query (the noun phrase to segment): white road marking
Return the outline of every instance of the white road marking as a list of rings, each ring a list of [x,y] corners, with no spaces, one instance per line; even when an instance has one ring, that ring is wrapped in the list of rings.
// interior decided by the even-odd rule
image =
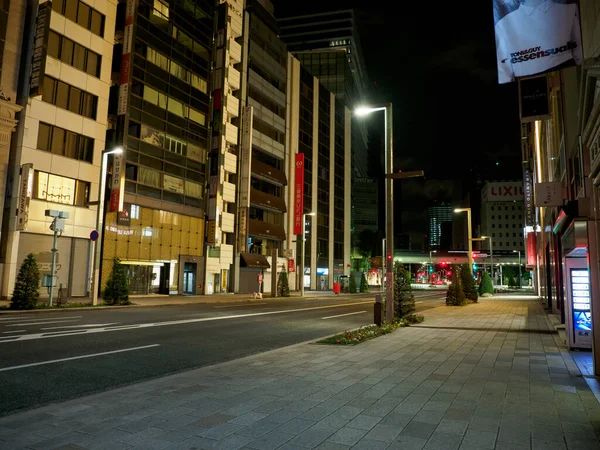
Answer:
[[[359,311],[357,312],[350,313],[337,315],[325,317],[320,318],[323,320],[347,316],[360,314],[368,312],[366,311]]]
[[[192,319],[177,320],[152,323],[145,323],[98,328],[91,328],[87,329],[82,333],[81,330],[74,331],[73,334],[93,334],[107,332],[135,329],[196,323],[213,321],[234,319],[258,316],[272,315],[316,310],[327,309],[365,304],[372,304],[372,301],[359,302],[313,307],[286,310],[270,311],[245,314],[212,317]],[[19,341],[43,339],[49,338],[69,336],[69,333],[33,333],[19,336],[10,337],[10,341],[5,338],[0,337],[0,344]]]
[[[47,321],[26,322],[25,322],[14,324],[8,324],[5,326],[10,327],[22,326],[39,325],[43,325],[57,323],[71,322],[76,319],[65,319],[67,320]]]
[[[75,360],[107,355],[139,350],[156,347],[160,346],[160,344],[154,344],[150,345],[131,348],[98,353],[79,356],[46,361],[39,362],[15,366],[0,368],[0,372],[8,371],[25,368],[56,363]]]
[[[104,324],[91,324],[71,325],[61,326],[49,327],[41,328],[41,330],[51,330],[55,329],[74,328],[81,328],[102,327],[106,327],[108,326],[118,324],[116,323],[108,323]]]
[[[21,332],[25,332],[28,330],[15,330],[11,331],[6,331],[2,333],[4,334],[17,333]]]
[[[39,315],[36,317],[29,316],[25,318],[23,315],[21,315],[8,318],[0,318],[0,321],[4,322],[15,321],[48,321],[58,319],[67,319],[80,318],[83,316],[66,316],[60,315],[44,316],[45,318],[40,317]]]
[[[419,304],[424,302],[423,301],[416,301],[415,304]]]
[[[240,304],[235,305],[217,306],[214,307],[215,309],[222,308],[244,307],[245,307],[261,305],[266,305],[267,303],[265,302],[263,303],[257,303],[238,305]]]

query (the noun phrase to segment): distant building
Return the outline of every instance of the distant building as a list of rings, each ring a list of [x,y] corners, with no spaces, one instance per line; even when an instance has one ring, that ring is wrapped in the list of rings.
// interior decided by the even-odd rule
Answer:
[[[523,235],[524,222],[523,215],[523,186],[522,181],[507,181],[503,182],[487,182],[482,189],[481,222],[481,236],[491,236],[493,251],[504,251],[523,250],[524,246]],[[489,249],[489,242],[481,242],[479,248]]]
[[[360,239],[360,233],[365,230],[369,230],[378,231],[378,187],[377,180],[369,178],[358,178],[353,181],[354,193],[352,206],[354,211],[360,212],[354,219],[354,232],[356,239]]]
[[[453,214],[452,205],[445,202],[438,205],[429,207],[428,210],[428,230],[429,228],[428,243],[430,248],[440,248],[442,239],[442,224],[447,223],[452,223],[452,218]]]

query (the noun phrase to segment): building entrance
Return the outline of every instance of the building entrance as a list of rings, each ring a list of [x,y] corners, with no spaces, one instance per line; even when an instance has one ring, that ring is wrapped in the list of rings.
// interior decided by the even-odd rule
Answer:
[[[186,262],[184,265],[183,291],[183,295],[196,295],[196,283],[197,263],[192,263]]]

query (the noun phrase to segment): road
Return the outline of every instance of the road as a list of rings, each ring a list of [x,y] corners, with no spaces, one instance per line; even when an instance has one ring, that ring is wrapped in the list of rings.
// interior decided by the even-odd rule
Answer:
[[[373,322],[373,297],[345,296],[324,298],[268,300],[229,304],[212,304],[102,310],[83,310],[11,315],[0,315],[0,416],[21,410],[61,401],[181,371],[217,363],[325,336]],[[445,292],[417,291],[415,295],[417,312],[442,305]]]

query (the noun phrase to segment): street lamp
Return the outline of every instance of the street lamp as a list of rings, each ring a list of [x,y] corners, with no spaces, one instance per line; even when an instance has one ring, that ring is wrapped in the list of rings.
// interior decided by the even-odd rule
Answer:
[[[432,267],[433,268],[432,255],[433,253],[437,253],[437,250],[430,250],[429,255],[430,256],[429,261],[430,259],[430,264]],[[429,280],[431,284],[431,274],[433,271],[433,269],[431,270],[429,274]]]
[[[304,276],[305,254],[306,230],[306,216],[314,216],[316,215],[315,211],[310,213],[304,213],[302,216],[302,243],[301,247],[302,253],[300,260],[300,294],[303,298],[304,294]]]
[[[124,150],[120,147],[110,150],[103,150],[102,155],[101,170],[100,174],[99,187],[96,229],[98,233],[98,237],[94,244],[94,264],[92,286],[92,305],[98,305],[98,295],[100,279],[101,251],[103,236],[104,204],[106,184],[106,175],[107,171],[108,155],[113,154],[122,154]]]
[[[469,267],[471,271],[473,264],[472,241],[472,236],[471,213],[471,208],[458,208],[454,209],[455,213],[463,212],[467,211],[468,231],[468,257]]]
[[[521,277],[521,254],[520,250],[513,250],[513,253],[518,253],[518,257],[519,273],[519,288],[520,290],[522,286]]]
[[[374,112],[385,111],[384,121],[385,131],[385,173],[386,177],[385,186],[386,210],[386,248],[385,256],[386,299],[386,316],[388,324],[393,322],[394,310],[393,306],[394,300],[393,265],[394,243],[394,225],[393,220],[394,216],[393,209],[393,180],[390,175],[393,173],[393,137],[392,104],[387,102],[385,105],[374,107],[359,107],[355,109],[354,114],[359,117],[366,116]]]

